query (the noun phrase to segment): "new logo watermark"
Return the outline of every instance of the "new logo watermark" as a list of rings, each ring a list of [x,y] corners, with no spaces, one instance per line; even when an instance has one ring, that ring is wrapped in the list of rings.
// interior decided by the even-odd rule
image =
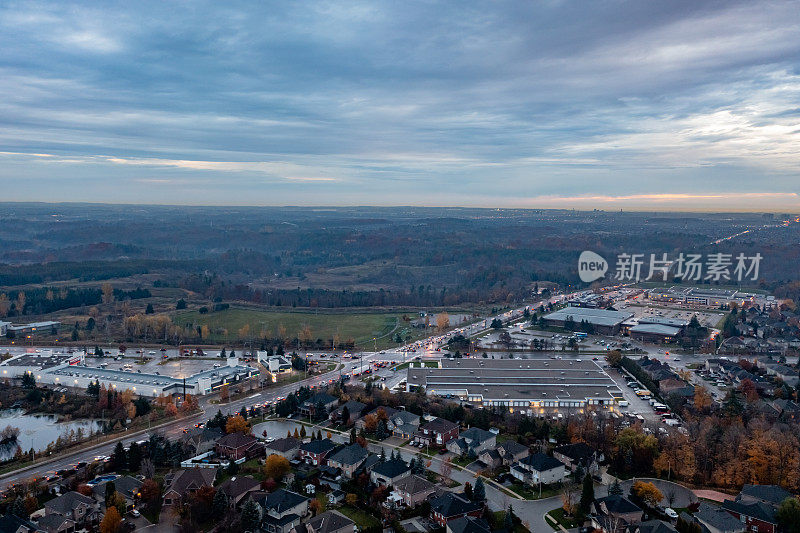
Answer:
[[[754,255],[719,253],[700,254],[692,253],[681,253],[671,259],[667,253],[635,254],[623,253],[617,255],[613,277],[617,280],[635,282],[649,279],[667,281],[670,276],[685,281],[727,281],[734,280],[739,282],[747,280],[754,281],[758,279],[760,264],[763,258],[759,252]],[[578,262],[578,271],[581,282],[590,283],[604,277],[609,268],[609,263],[600,255],[591,251],[585,251],[580,254]]]

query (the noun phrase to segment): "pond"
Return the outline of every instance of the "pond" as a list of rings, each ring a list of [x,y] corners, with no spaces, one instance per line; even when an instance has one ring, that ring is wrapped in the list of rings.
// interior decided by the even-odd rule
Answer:
[[[20,429],[16,443],[11,443],[0,445],[0,461],[4,461],[13,457],[19,446],[26,452],[32,448],[36,451],[44,451],[49,444],[56,441],[59,436],[67,437],[81,432],[84,436],[100,431],[102,427],[101,422],[93,420],[82,420],[60,421],[56,415],[34,414],[25,414],[24,410],[0,410],[0,431],[9,426]]]

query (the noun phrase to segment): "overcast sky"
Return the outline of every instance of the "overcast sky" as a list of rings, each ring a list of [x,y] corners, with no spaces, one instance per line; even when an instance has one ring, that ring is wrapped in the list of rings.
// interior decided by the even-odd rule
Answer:
[[[0,199],[17,200],[273,205],[441,205],[596,208],[800,210],[800,2],[633,1],[629,2],[379,2],[137,2],[0,2]]]

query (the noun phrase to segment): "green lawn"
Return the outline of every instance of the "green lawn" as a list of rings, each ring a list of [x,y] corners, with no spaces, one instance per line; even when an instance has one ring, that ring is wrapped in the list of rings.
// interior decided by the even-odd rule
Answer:
[[[557,508],[552,510],[546,514],[557,520],[556,521],[568,530],[577,526],[576,522],[570,518],[565,516],[564,511],[562,507]],[[551,521],[547,521],[556,531],[560,531],[557,527],[553,526]]]
[[[375,516],[371,515],[360,509],[347,505],[345,505],[338,509],[341,513],[353,520],[360,529],[371,527],[380,527],[381,525],[379,520]]]
[[[377,347],[397,346],[393,339],[395,333],[405,331],[415,336],[415,332],[402,321],[403,312],[354,313],[350,312],[313,311],[266,311],[233,307],[227,310],[202,314],[196,311],[184,311],[176,313],[174,318],[175,324],[198,326],[208,325],[211,333],[210,342],[220,343],[231,342],[238,338],[240,329],[248,324],[250,328],[249,336],[261,338],[262,334],[272,337],[276,336],[281,326],[285,328],[287,338],[294,338],[306,325],[310,327],[313,339],[321,338],[329,341],[337,332],[342,343],[351,338],[361,347],[367,348],[373,346],[373,338],[377,338]]]

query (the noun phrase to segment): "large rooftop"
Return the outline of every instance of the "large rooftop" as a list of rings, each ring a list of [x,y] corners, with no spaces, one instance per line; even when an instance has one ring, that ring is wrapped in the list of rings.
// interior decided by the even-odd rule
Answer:
[[[545,316],[545,320],[561,321],[565,321],[570,317],[578,325],[582,320],[594,325],[613,327],[620,324],[627,319],[633,316],[633,313],[593,308],[575,307],[566,307]]]

